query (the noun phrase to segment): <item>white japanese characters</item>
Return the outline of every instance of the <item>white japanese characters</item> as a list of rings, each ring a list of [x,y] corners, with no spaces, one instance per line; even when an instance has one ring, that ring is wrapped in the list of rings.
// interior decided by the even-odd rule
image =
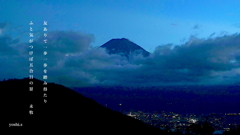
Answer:
[[[43,97],[44,99],[43,98],[44,103],[47,103],[47,78],[48,80],[47,71],[47,65],[48,67],[47,60],[47,55],[48,53],[46,49],[47,49],[47,45],[48,41],[47,36],[48,36],[47,31],[48,31],[47,26],[48,24],[47,23],[49,22],[45,21],[43,23],[44,28],[43,26],[43,31],[44,31],[43,35],[45,39],[43,40],[44,44],[43,48],[45,49],[43,52],[43,57],[44,55],[43,61],[44,59],[43,68],[43,81],[44,79],[43,88]]]
[[[28,45],[29,52],[28,50],[29,58],[28,56],[29,64],[29,72],[28,70],[29,76],[29,88],[28,90],[30,93],[31,96],[33,92],[37,89],[34,89],[34,72],[36,72],[34,69],[34,57],[36,61],[37,59],[38,61],[37,57],[34,56],[34,36],[37,36],[35,35],[34,34],[34,25],[33,21],[30,21],[29,24],[29,47]],[[48,23],[47,21],[43,21],[43,37],[42,41],[43,49],[42,55],[43,54],[43,72],[42,78],[44,82],[43,85],[43,104],[46,104],[47,102],[47,90],[48,92],[47,81],[48,77],[47,73],[48,73],[47,69],[48,65],[47,60],[48,53],[47,46],[48,41],[47,37],[48,35],[47,30],[48,32],[48,26],[47,28]],[[32,100],[29,105],[29,109],[28,112],[30,116],[34,115],[35,114],[34,109],[34,105]]]
[[[30,25],[29,30],[30,30],[29,37],[29,60],[30,64],[29,62],[29,69],[30,67],[29,72],[29,92],[33,93],[32,92],[34,91],[33,87],[34,89],[33,84],[34,84],[33,81],[34,76],[33,73],[34,72],[33,67],[33,63],[34,59],[33,54],[34,54],[33,49],[34,36],[33,31],[33,23],[31,20],[29,24]],[[34,110],[33,103],[30,103],[29,108],[29,115],[33,115],[34,114]]]

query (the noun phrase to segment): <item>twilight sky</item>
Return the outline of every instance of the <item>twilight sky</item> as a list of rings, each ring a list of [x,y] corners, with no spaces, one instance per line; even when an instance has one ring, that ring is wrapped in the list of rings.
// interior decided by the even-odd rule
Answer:
[[[35,47],[34,54],[36,59],[35,74],[40,78],[42,69],[41,64],[43,48],[41,32],[43,21],[48,21],[49,59],[49,80],[59,83],[70,86],[96,85],[126,84],[136,85],[141,84],[148,85],[194,83],[206,84],[227,83],[235,83],[240,80],[240,17],[239,0],[142,0],[73,0],[69,1],[59,0],[37,0],[31,1],[23,0],[19,1],[15,0],[0,0],[0,57],[1,61],[0,80],[6,78],[20,78],[28,76],[28,57],[29,21],[33,21],[36,38],[34,43]],[[140,56],[134,57],[129,61],[117,55],[108,55],[104,49],[94,48],[103,44],[113,38],[124,38],[129,39],[153,54],[148,58],[144,58]]]

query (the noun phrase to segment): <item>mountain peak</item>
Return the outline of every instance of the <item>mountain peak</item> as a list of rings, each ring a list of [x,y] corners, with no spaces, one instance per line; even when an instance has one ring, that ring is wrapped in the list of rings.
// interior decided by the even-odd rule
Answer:
[[[117,39],[112,39],[107,42],[101,46],[100,47],[106,48],[109,54],[119,54],[128,58],[129,58],[129,55],[133,53],[137,54],[141,54],[145,57],[149,56],[150,53],[148,52],[144,49],[138,45],[126,38],[115,38]]]

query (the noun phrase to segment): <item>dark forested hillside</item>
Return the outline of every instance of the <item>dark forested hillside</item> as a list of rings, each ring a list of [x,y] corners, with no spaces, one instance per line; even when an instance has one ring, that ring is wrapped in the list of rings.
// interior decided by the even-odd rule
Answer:
[[[117,112],[111,110],[102,106],[93,100],[85,97],[78,93],[67,88],[63,86],[52,83],[48,83],[47,100],[48,98],[46,105],[43,101],[43,82],[38,80],[34,79],[34,91],[30,92],[29,89],[29,80],[27,79],[18,80],[16,79],[9,80],[0,82],[1,90],[7,91],[7,115],[9,124],[12,123],[21,123],[22,127],[13,126],[10,128],[27,128],[48,129],[56,131],[68,130],[69,131],[78,131],[80,135],[84,132],[88,132],[89,134],[92,132],[96,133],[100,133],[115,134],[120,132],[125,133],[131,132],[132,133],[142,133],[140,132],[152,133],[161,132],[159,130],[147,125],[140,121]],[[32,116],[29,115],[29,104],[33,104],[34,115]]]

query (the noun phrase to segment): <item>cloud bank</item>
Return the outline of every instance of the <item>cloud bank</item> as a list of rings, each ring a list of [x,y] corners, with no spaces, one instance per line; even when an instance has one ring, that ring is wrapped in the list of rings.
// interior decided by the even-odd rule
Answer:
[[[118,85],[141,86],[152,86],[170,84],[228,84],[240,82],[240,34],[226,35],[220,37],[205,39],[200,39],[196,37],[190,37],[186,43],[174,47],[170,44],[156,47],[155,51],[148,57],[144,57],[140,55],[136,56],[131,56],[129,60],[116,54],[109,55],[104,48],[91,47],[91,44],[94,40],[94,36],[89,34],[84,34],[79,32],[69,31],[53,31],[48,33],[47,53],[48,63],[48,79],[50,82],[59,83],[71,87],[75,87],[99,85]],[[2,34],[0,37],[0,52],[1,80],[11,78],[22,78],[28,76],[29,64],[28,57],[29,47],[29,43],[23,43],[18,39]],[[35,39],[33,44],[34,48],[34,76],[37,78],[42,80],[43,70],[43,51],[47,49],[44,47],[43,36]]]

